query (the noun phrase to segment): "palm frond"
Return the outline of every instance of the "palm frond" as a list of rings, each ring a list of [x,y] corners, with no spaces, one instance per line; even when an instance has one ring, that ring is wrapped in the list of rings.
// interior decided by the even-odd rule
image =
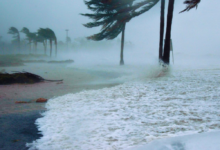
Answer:
[[[19,33],[18,29],[14,27],[10,27],[8,33],[9,34],[18,34]]]
[[[20,32],[22,32],[26,34],[30,33],[29,29],[25,27],[24,26]]]
[[[185,0],[184,3],[184,4],[188,5],[186,7],[186,9],[182,10],[180,13],[191,10],[192,9],[196,7],[197,8],[199,3],[200,3],[201,0]]]
[[[143,1],[138,3],[134,5],[131,9],[132,14],[132,18],[140,15],[148,11],[160,1],[161,0],[145,0]],[[135,10],[140,9],[142,10],[137,11]]]

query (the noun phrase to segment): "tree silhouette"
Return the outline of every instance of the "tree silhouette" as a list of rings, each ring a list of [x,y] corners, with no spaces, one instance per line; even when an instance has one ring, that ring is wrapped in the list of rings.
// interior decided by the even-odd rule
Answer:
[[[38,34],[42,39],[43,41],[44,39],[44,42],[43,42],[45,46],[45,55],[46,53],[46,47],[47,43],[46,41],[49,40],[50,44],[50,58],[52,55],[52,41],[54,41],[55,45],[55,56],[57,56],[57,39],[55,34],[54,31],[49,28],[41,28],[38,30]]]
[[[85,24],[84,25],[84,26],[90,28],[100,26],[102,26],[101,32],[88,37],[88,39],[94,40],[95,41],[99,41],[105,39],[106,39],[110,40],[115,38],[121,33],[122,33],[121,42],[120,65],[124,65],[123,53],[124,47],[124,42],[125,28],[126,24],[131,18],[130,14],[125,10],[130,9],[134,0],[89,0],[91,1],[86,1],[85,3],[88,7],[91,10],[95,12],[92,14],[81,14],[88,17],[94,20],[95,21]]]
[[[34,48],[36,51],[36,42],[35,44],[36,39],[36,33],[34,33],[30,32],[28,28],[24,27],[23,27],[21,31],[19,31],[25,34],[28,41],[29,41],[28,45],[29,43],[29,51],[31,54],[31,43],[33,43],[34,44]]]
[[[38,33],[38,35],[41,39],[44,46],[44,55],[46,55],[47,51],[47,40],[49,40],[49,36],[47,34],[47,30],[42,28],[38,29],[37,35]]]
[[[45,42],[45,38],[37,33],[36,32],[34,39],[33,39],[35,47],[35,54],[37,51],[37,46],[39,42],[43,44],[44,48],[44,53],[46,56],[45,51],[45,47],[46,49]]]
[[[117,23],[117,20],[121,20],[119,21],[125,23],[129,21],[133,18],[138,16],[144,13],[149,10],[159,2],[159,0],[144,0],[140,2],[135,3],[131,6],[126,8],[121,5],[117,4],[117,2],[122,3],[124,2],[124,4],[131,2],[131,1],[127,0],[92,0],[88,1],[85,1],[85,2],[89,9],[95,12],[94,14],[81,14],[83,15],[93,19],[95,21],[84,25],[89,28],[100,26],[102,26],[102,29],[100,33],[88,37],[88,39],[97,40],[108,39],[112,39],[116,37],[119,33],[123,31],[123,27],[125,27],[125,25]],[[165,1],[161,0],[161,17],[160,34],[159,55],[159,59],[161,59],[164,63],[169,64],[170,50],[170,44],[171,32],[172,20],[173,16],[174,2],[176,0],[169,0],[168,10],[167,17],[167,25],[165,38],[164,51],[163,50],[163,40],[164,16],[164,5]],[[182,12],[187,11],[195,7],[197,7],[198,3],[202,0],[185,0],[183,4],[187,4],[187,8],[182,11]],[[126,15],[121,15],[123,14],[128,14]],[[122,10],[123,11],[118,11],[118,10]],[[134,0],[132,2],[133,4]]]
[[[46,28],[50,43],[50,58],[52,55],[52,41],[56,42],[55,43],[55,56],[57,56],[57,39],[55,34],[54,31],[49,28]]]
[[[8,34],[12,34],[13,35],[13,39],[12,42],[16,43],[17,46],[20,51],[20,35],[18,29],[14,27],[10,27],[8,31]]]

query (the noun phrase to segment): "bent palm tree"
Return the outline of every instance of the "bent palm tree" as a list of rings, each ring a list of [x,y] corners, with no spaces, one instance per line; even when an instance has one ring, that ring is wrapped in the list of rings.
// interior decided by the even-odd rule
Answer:
[[[134,0],[125,0],[127,1],[119,0],[91,0],[87,2],[84,3],[88,6],[88,8],[96,13],[92,14],[81,14],[88,17],[95,20],[94,21],[83,25],[89,28],[100,26],[102,26],[101,32],[88,37],[87,38],[95,41],[99,41],[105,39],[106,39],[110,40],[115,38],[121,33],[122,33],[121,42],[120,63],[120,65],[124,65],[123,53],[124,47],[124,43],[125,27],[127,22],[129,22],[131,15],[127,10],[131,7]]]
[[[47,49],[47,40],[49,40],[49,36],[47,34],[47,30],[42,28],[38,29],[38,33],[37,31],[38,36],[40,36],[43,41],[42,42],[44,46],[44,55],[46,55],[47,51],[46,53]]]
[[[13,41],[15,42],[19,50],[20,50],[20,35],[18,29],[14,27],[10,27],[8,33],[8,34],[12,34],[14,39]]]
[[[50,58],[52,55],[52,41],[56,42],[55,43],[55,56],[57,56],[57,39],[55,34],[54,31],[49,28],[46,28],[47,32],[47,36],[49,37],[50,45]]]
[[[50,58],[52,55],[52,41],[54,41],[55,45],[55,56],[57,56],[57,39],[55,34],[54,31],[49,28],[43,29],[45,28],[40,28],[38,31],[38,35],[41,36],[42,40],[43,38],[44,40],[43,44],[45,45],[45,53],[46,55],[46,50],[47,40],[49,40],[50,44]]]
[[[28,28],[24,27],[23,27],[21,31],[19,31],[25,34],[28,41],[29,41],[28,45],[29,43],[29,53],[31,53],[31,43],[33,39],[32,40],[32,36]]]
[[[57,56],[57,39],[55,34],[54,31],[49,28],[45,28],[47,29],[43,29],[44,35],[42,36],[49,40],[50,44],[50,58],[52,55],[52,41],[54,41],[55,45],[55,56]]]
[[[101,32],[92,36],[88,37],[88,39],[90,39],[98,41],[104,39],[113,39],[119,35],[122,32],[121,45],[120,65],[124,64],[123,56],[124,40],[124,36],[126,23],[130,21],[131,19],[140,15],[146,12],[159,2],[159,0],[144,0],[140,2],[135,3],[135,0],[91,0],[85,2],[89,9],[95,12],[94,14],[83,14],[81,15],[87,16],[95,21],[84,25],[85,26],[89,28],[100,26],[102,26]]]
[[[29,51],[31,54],[31,43],[35,44],[33,46],[33,47],[36,52],[36,43],[37,45],[36,41],[36,37],[37,37],[36,33],[34,33],[30,32],[28,28],[25,27],[24,26],[20,32],[24,33],[25,35],[26,33],[26,37],[29,42],[28,44],[30,44],[29,47]]]

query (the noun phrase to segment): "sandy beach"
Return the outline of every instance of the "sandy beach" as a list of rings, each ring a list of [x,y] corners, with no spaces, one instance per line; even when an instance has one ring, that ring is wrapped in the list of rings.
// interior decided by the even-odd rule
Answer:
[[[58,65],[54,64],[40,63],[28,63],[23,66],[13,67],[0,67],[0,70],[5,69],[6,72],[19,71],[25,71],[33,73],[38,75],[46,79],[50,79],[54,80],[63,79],[63,82],[45,82],[34,84],[22,84],[4,85],[0,85],[0,135],[0,149],[3,150],[21,150],[26,149],[25,144],[34,140],[41,136],[38,131],[35,125],[35,120],[41,116],[40,113],[45,111],[45,103],[36,103],[34,102],[22,104],[16,104],[15,101],[31,101],[35,100],[39,98],[44,98],[48,99],[64,95],[70,93],[76,93],[85,90],[96,89],[100,89],[106,87],[111,87],[120,84],[116,82],[112,82],[112,80],[121,75],[114,72],[109,73],[109,72],[93,70],[91,67],[90,69],[84,68],[74,67],[70,67],[66,64]]]
[[[99,89],[105,87],[110,87],[118,84],[117,83],[107,82],[116,76],[119,76],[119,74],[115,74],[106,76],[105,72],[96,72],[93,70],[79,69],[75,67],[69,67],[65,64],[60,65],[52,64],[48,64],[30,63],[23,66],[15,67],[4,67],[6,72],[19,71],[25,71],[33,73],[38,75],[46,79],[50,79],[54,80],[63,79],[63,82],[45,82],[33,84],[22,84],[4,85],[0,85],[0,115],[13,113],[26,112],[30,110],[38,110],[43,108],[43,104],[29,103],[31,104],[15,104],[16,101],[31,101],[40,98],[44,98],[49,99],[55,97],[64,95],[70,93],[74,93],[79,92],[83,90],[95,89]],[[0,70],[4,68],[0,67]]]

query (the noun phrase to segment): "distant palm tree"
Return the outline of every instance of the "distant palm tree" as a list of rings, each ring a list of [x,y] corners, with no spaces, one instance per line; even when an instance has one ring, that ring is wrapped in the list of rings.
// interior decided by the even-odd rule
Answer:
[[[8,34],[12,34],[14,39],[13,38],[13,42],[15,42],[19,50],[20,50],[20,35],[18,29],[14,27],[10,27],[8,31]]]
[[[52,55],[52,41],[54,41],[55,45],[55,54],[57,57],[57,39],[55,34],[54,31],[49,28],[44,29],[46,28],[40,28],[38,31],[38,35],[40,36],[45,40],[43,41],[49,40],[50,44],[50,58]],[[45,44],[46,46],[46,41]]]
[[[31,53],[31,44],[32,40],[33,40],[30,32],[28,28],[24,27],[23,27],[21,31],[19,31],[25,34],[27,39],[29,43],[28,42],[29,46],[29,53]]]
[[[29,51],[31,54],[31,43],[35,44],[33,46],[33,47],[36,53],[37,43],[36,44],[37,40],[37,36],[35,32],[30,32],[28,28],[25,27],[24,26],[20,32],[24,33],[26,36],[28,41],[29,41],[28,45],[29,43]]]
[[[55,34],[54,31],[49,28],[46,28],[46,32],[50,42],[50,58],[52,55],[52,41],[56,42],[55,43],[55,56],[57,56],[57,39]]]
[[[46,53],[47,49],[47,40],[49,40],[49,37],[46,29],[42,28],[38,29],[38,32],[37,33],[40,38],[41,38],[41,42],[43,43],[44,47],[44,55],[46,55],[47,51]]]
[[[38,42],[39,42],[43,43],[44,42],[44,38],[36,33],[34,33],[34,35],[32,39],[33,39],[34,47],[35,51],[35,55],[37,52],[37,48]]]

